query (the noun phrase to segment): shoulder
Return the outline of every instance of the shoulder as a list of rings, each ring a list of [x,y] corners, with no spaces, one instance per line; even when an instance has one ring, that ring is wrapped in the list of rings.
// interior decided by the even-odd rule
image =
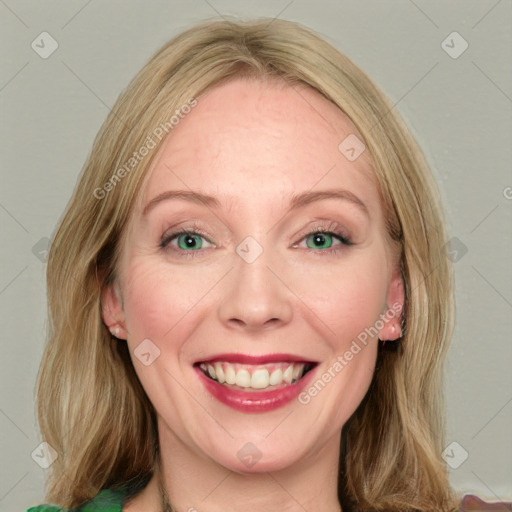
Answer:
[[[107,489],[102,489],[93,499],[77,508],[73,509],[64,509],[56,505],[42,504],[28,509],[24,512],[122,512],[122,502],[126,491]]]

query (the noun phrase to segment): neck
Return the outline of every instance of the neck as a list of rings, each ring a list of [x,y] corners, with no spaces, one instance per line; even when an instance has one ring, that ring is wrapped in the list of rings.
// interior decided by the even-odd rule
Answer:
[[[339,436],[331,440],[310,456],[287,468],[269,472],[236,473],[191,450],[159,423],[160,465],[147,488],[152,488],[163,512],[225,512],[239,510],[241,503],[246,512],[266,510],[278,510],[282,512],[302,512],[306,510],[321,510],[327,512],[341,512],[337,494]],[[166,498],[169,506],[165,506]]]

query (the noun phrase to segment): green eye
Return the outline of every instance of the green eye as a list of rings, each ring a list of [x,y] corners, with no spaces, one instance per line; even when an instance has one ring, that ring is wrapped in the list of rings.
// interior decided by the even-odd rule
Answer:
[[[327,254],[336,253],[346,247],[354,245],[352,241],[346,236],[340,233],[327,230],[322,231],[320,230],[315,230],[304,237],[302,241],[307,249],[319,249],[313,252]]]
[[[315,249],[329,249],[332,245],[333,241],[333,237],[331,234],[320,232],[310,234],[306,238],[306,243],[308,248]]]
[[[196,228],[193,230],[181,230],[169,233],[163,236],[159,244],[161,249],[174,253],[174,255],[182,257],[192,257],[203,255],[205,250],[217,247],[203,233]]]
[[[163,237],[159,245],[163,249],[168,248],[173,251],[177,251],[177,255],[181,256],[202,254],[202,250],[217,246],[210,242],[208,238],[196,231],[178,231]],[[317,230],[310,233],[302,239],[301,245],[305,243],[307,249],[318,250],[314,252],[325,254],[336,253],[344,247],[353,245],[350,239],[343,235],[327,230],[323,231]]]
[[[189,233],[182,233],[177,236],[176,240],[179,248],[183,250],[197,250],[202,248],[202,238],[200,235]]]

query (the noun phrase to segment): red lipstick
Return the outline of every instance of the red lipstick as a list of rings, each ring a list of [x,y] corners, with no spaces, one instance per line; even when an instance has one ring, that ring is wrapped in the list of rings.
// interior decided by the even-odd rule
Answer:
[[[205,360],[198,362],[194,365],[201,382],[209,394],[222,403],[238,411],[249,413],[259,413],[274,410],[284,406],[296,398],[310,383],[317,363],[291,354],[277,354],[254,356],[235,354],[220,354]],[[265,365],[273,367],[272,363],[300,363],[297,372],[306,365],[307,369],[303,375],[296,381],[282,382],[273,386],[270,390],[265,391],[252,388],[250,391],[245,388],[235,385],[226,383],[215,378],[215,373],[209,375],[205,370],[206,365],[212,366],[216,363],[229,363],[237,366],[246,365],[253,368],[248,370],[256,370],[258,366]]]

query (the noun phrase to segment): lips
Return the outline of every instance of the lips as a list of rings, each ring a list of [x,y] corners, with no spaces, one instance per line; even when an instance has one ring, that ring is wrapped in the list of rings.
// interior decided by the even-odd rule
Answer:
[[[206,390],[214,397],[230,407],[247,412],[264,412],[281,406],[295,398],[306,385],[310,375],[316,366],[317,362],[305,360],[289,354],[277,354],[265,356],[252,356],[236,354],[223,354],[207,360],[199,361],[194,365]]]

